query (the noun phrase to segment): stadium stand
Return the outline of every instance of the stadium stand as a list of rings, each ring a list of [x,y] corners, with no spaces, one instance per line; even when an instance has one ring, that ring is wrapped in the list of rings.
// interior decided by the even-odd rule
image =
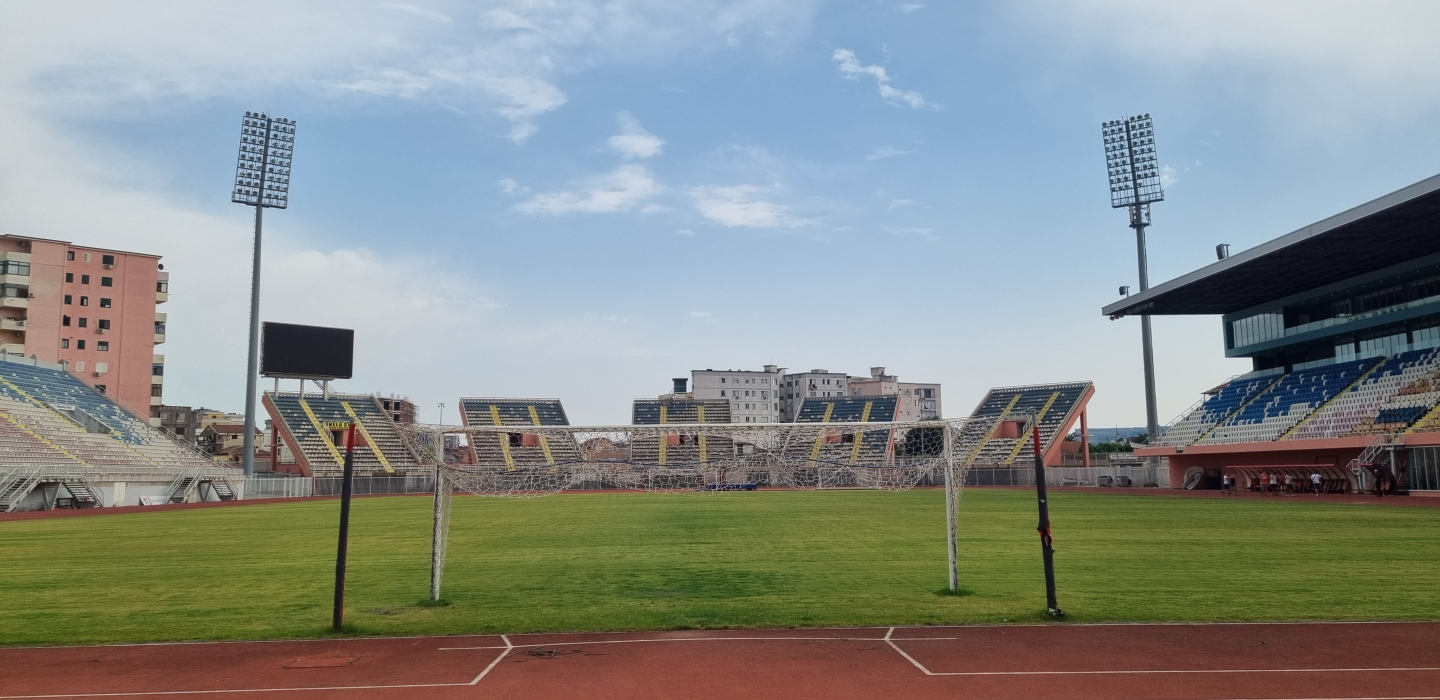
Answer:
[[[899,409],[898,396],[870,396],[805,398],[796,416],[795,423],[849,423],[890,422],[895,420]],[[880,464],[893,454],[895,437],[890,430],[878,430],[856,435],[819,435],[812,445],[791,446],[785,452],[792,455],[807,451],[811,459],[842,464]]]
[[[706,463],[712,455],[730,458],[736,447],[732,439],[716,436],[688,435],[678,432],[663,439],[648,437],[636,437],[631,446],[631,459],[637,463],[662,465]],[[729,400],[657,399],[635,399],[632,405],[632,423],[636,425],[731,423],[730,404]]]
[[[310,394],[266,392],[262,403],[280,429],[280,434],[296,457],[302,473],[313,476],[337,476],[343,473],[344,428],[337,427],[355,420],[357,427],[357,441],[353,460],[355,474],[373,476],[404,475],[419,468],[419,460],[402,439],[390,414],[382,408],[374,396],[331,394],[327,396]]]
[[[178,442],[57,365],[0,356],[0,513],[26,508],[83,507],[131,504],[123,484],[130,484],[133,494],[152,493],[155,499],[170,502],[197,500],[228,500],[236,496],[235,471]]]
[[[504,463],[511,467],[523,467],[582,461],[579,446],[569,439],[561,440],[518,430],[512,433],[476,434],[469,436],[475,462]],[[514,426],[570,425],[560,400],[545,399],[461,398],[461,420],[466,426],[479,425]]]
[[[1021,420],[1034,413],[1039,426],[1042,444],[1042,453],[1047,455],[1047,465],[1053,451],[1085,406],[1094,390],[1091,382],[1068,383],[1010,387],[991,389],[972,413],[972,418],[989,420],[975,421],[970,429],[987,431],[986,435],[977,437],[977,451],[972,463],[977,466],[1009,466],[1024,455],[1031,455],[1032,435],[1028,432],[1022,435],[1007,436],[998,431],[995,419],[1009,415]]]
[[[1368,377],[1385,361],[1381,358],[1370,358],[1296,370],[1284,375],[1270,387],[1198,440],[1196,444],[1222,444],[1276,440],[1339,394]]]
[[[10,435],[27,435],[34,440],[28,442],[17,436],[12,444],[22,449],[6,456],[8,461],[37,463],[61,455],[60,463],[96,467],[124,467],[213,468],[219,465],[175,441],[145,421],[134,416],[64,370],[6,360],[0,363],[0,415],[4,416]],[[45,450],[27,450],[35,441],[45,445]]]
[[[1259,393],[1273,385],[1278,379],[1278,375],[1235,378],[1209,393],[1202,403],[1191,410],[1161,435],[1156,444],[1175,445],[1189,445],[1216,426],[1233,415]]]

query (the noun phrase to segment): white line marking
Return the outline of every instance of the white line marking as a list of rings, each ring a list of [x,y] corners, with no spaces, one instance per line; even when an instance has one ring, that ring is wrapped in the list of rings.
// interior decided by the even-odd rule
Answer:
[[[4,700],[56,698],[116,697],[221,694],[306,691],[325,691],[367,689],[385,689],[439,687],[468,686],[468,683],[450,683],[383,685],[308,687],[238,689],[149,691],[93,693],[52,694],[0,696]]]
[[[891,626],[888,630],[883,640],[899,654],[911,663],[923,673],[928,676],[935,675],[927,668],[901,649],[892,640],[892,636],[895,628]]]
[[[886,641],[881,637],[844,637],[826,636],[824,637],[706,637],[684,638],[632,639],[579,641],[560,641],[541,643],[513,644],[508,647],[494,646],[459,647],[440,647],[438,651],[511,649],[520,648],[577,645],[671,642],[741,641]],[[895,638],[899,641],[957,640],[957,637],[918,637],[916,638]]]
[[[501,638],[506,644],[503,651],[473,680],[468,685],[476,685],[481,680],[507,656],[514,648],[510,641],[506,635],[501,635]]]
[[[1398,671],[1425,672],[1440,671],[1440,667],[1375,667],[1373,668],[1300,668],[1278,669],[1205,669],[1183,670],[1102,670],[1080,671],[1030,671],[960,672],[933,672],[928,675],[947,676],[1025,676],[1048,675],[1116,675],[1139,674],[1233,674],[1256,673],[1325,673]]]

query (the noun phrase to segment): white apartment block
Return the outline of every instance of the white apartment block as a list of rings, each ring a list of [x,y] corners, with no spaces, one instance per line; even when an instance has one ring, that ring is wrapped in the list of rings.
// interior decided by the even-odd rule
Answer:
[[[784,369],[773,365],[765,365],[761,371],[735,370],[692,370],[691,394],[695,400],[723,399],[731,402],[731,422],[736,423],[773,423],[781,421],[781,382]]]
[[[781,398],[780,422],[793,422],[805,398],[841,397],[849,395],[848,389],[849,377],[844,373],[831,372],[824,369],[813,369],[808,372],[785,374],[783,378],[783,384],[780,388]]]
[[[885,373],[885,367],[870,367],[870,377],[849,377],[850,396],[871,396],[896,395],[900,397],[897,420],[906,421],[937,419],[942,417],[941,398],[941,385],[937,383],[920,383],[900,382],[897,375],[889,375]]]

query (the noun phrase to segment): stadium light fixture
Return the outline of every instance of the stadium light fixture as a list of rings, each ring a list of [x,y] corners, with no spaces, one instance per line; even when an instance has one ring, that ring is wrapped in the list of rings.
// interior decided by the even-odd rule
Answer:
[[[295,120],[271,117],[264,113],[246,111],[242,119],[242,129],[232,202],[255,207],[255,218],[251,299],[242,466],[247,477],[254,473],[254,435],[256,420],[255,398],[258,366],[260,270],[263,209],[268,208],[284,209],[288,207],[288,193],[296,128]],[[272,455],[272,469],[276,456]]]
[[[1148,290],[1148,266],[1145,231],[1150,222],[1150,204],[1164,200],[1152,120],[1149,113],[1101,123],[1112,208],[1128,208],[1130,216],[1130,227],[1136,231],[1140,292]],[[1152,330],[1149,314],[1142,314],[1141,319],[1148,439],[1154,440],[1159,430],[1154,371]],[[1151,472],[1148,483],[1156,483],[1157,460],[1153,458],[1149,462]]]

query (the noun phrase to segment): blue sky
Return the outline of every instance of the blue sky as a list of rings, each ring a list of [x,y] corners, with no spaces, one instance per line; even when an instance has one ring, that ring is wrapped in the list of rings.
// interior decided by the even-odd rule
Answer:
[[[553,2],[204,3],[6,3],[0,17],[0,231],[164,254],[172,279],[166,401],[233,409],[242,406],[251,211],[228,202],[241,112],[256,108],[299,121],[291,209],[267,215],[264,318],[357,328],[357,376],[342,388],[410,395],[429,421],[461,395],[560,396],[579,423],[625,422],[630,398],[658,394],[693,368],[753,368],[766,364],[861,373],[880,364],[906,379],[944,382],[947,415],[965,415],[989,386],[1087,379],[1097,382],[1093,424],[1143,424],[1137,323],[1099,315],[1121,284],[1135,285],[1134,239],[1122,212],[1109,209],[1099,122],[1143,111],[1154,116],[1168,199],[1154,208],[1151,278],[1158,283],[1210,262],[1220,241],[1238,251],[1440,171],[1440,50],[1427,31],[1440,23],[1433,3],[873,2]],[[1222,358],[1218,318],[1156,319],[1160,412],[1166,421],[1246,364]],[[274,18],[262,32],[243,14],[253,10]]]

